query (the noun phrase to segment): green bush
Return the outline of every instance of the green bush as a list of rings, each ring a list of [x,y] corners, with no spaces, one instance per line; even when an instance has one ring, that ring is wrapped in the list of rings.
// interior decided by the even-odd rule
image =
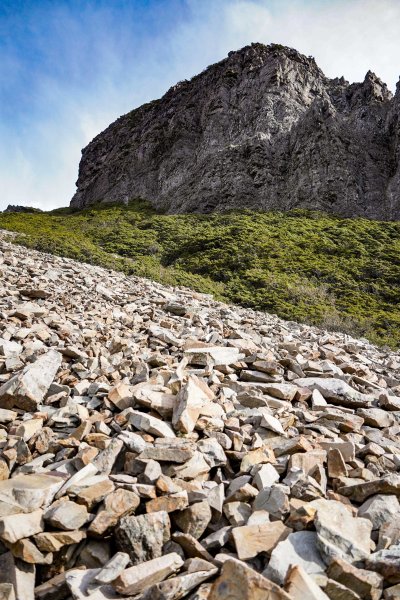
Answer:
[[[332,330],[340,330],[394,347],[400,344],[400,223],[370,221],[366,219],[346,219],[321,213],[299,210],[288,213],[243,211],[209,214],[166,215],[158,213],[145,201],[136,199],[127,206],[106,204],[75,212],[65,209],[40,214],[4,213],[0,215],[0,227],[25,234],[17,238],[18,243],[44,251],[150,278],[171,285],[186,286],[202,292],[214,294],[216,298],[275,313],[284,318],[320,325]]]

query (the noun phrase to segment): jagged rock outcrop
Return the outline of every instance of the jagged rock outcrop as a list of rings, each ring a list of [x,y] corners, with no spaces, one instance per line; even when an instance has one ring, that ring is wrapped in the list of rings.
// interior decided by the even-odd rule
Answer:
[[[6,209],[2,212],[7,213],[33,213],[42,212],[41,209],[31,207],[27,206],[17,205],[8,205]]]
[[[298,207],[331,211],[348,216],[357,215],[389,220],[400,218],[400,86],[394,97],[377,76],[368,71],[363,83],[349,84],[344,78],[328,79],[310,56],[306,57],[292,49],[277,45],[252,44],[236,52],[231,52],[226,59],[210,67],[191,80],[178,83],[161,98],[120,117],[83,150],[76,193],[71,203],[71,207],[83,207],[98,202],[124,202],[134,197],[145,197],[157,208],[171,212],[205,212],[235,208],[274,209],[286,210]]]

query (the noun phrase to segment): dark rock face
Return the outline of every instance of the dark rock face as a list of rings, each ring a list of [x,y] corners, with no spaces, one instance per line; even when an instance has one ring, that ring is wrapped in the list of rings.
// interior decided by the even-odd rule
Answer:
[[[149,103],[119,118],[84,149],[79,171],[78,188],[70,206],[83,207],[98,202],[124,202],[133,197],[147,198],[157,208],[172,212],[205,212],[238,208],[289,210],[296,207],[324,210],[350,216],[362,216],[387,220],[400,218],[400,85],[394,98],[383,82],[369,71],[363,83],[350,84],[343,79],[327,79],[312,58],[308,58],[291,49],[277,45],[253,44],[228,56],[191,80],[178,83],[159,100]]]
[[[6,209],[2,212],[7,213],[30,213],[43,212],[39,209],[35,208],[26,206],[16,205],[8,205]]]

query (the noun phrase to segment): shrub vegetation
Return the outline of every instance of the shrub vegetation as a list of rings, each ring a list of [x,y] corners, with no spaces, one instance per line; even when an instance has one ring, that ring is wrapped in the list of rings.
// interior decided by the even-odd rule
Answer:
[[[235,211],[226,213],[169,215],[156,213],[146,201],[134,200],[127,206],[106,204],[75,212],[65,209],[36,214],[0,213],[0,228],[18,232],[17,242],[36,249],[150,278],[171,285],[186,286],[201,292],[212,293],[216,298],[275,313],[284,318],[319,325],[331,330],[341,330],[357,336],[365,336],[374,342],[395,347],[400,345],[400,222],[378,222],[360,218],[350,219],[309,211],[275,212]]]

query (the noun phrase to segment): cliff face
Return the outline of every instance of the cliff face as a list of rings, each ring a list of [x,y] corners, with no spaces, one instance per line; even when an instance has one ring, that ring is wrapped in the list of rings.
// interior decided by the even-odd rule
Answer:
[[[147,198],[155,207],[172,212],[205,212],[235,208],[274,209],[286,210],[297,207],[325,210],[349,216],[357,215],[380,219],[400,219],[400,86],[394,97],[374,74],[368,71],[363,83],[350,84],[343,79],[327,79],[313,60],[283,46],[254,44],[230,55],[191,80],[177,84],[160,99],[143,106],[121,117],[99,135],[83,150],[76,193],[71,202],[72,207],[83,207],[98,202],[125,201],[134,197]]]

